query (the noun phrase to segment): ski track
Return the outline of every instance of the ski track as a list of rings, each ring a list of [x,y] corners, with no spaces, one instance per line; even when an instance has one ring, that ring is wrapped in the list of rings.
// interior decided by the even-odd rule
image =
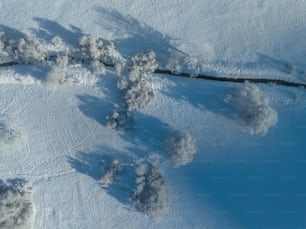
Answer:
[[[23,174],[34,178],[43,176],[49,173],[49,172],[50,171],[42,172],[46,170],[38,170],[41,168],[47,168],[49,167],[45,165],[55,164],[59,159],[65,158],[68,156],[72,156],[73,151],[74,153],[77,152],[77,149],[88,141],[95,133],[97,126],[97,124],[96,123],[93,129],[90,134],[86,137],[79,143],[67,150],[67,151],[60,154],[56,155],[48,160],[43,162],[38,165],[32,170],[27,174]],[[66,139],[64,135],[60,135],[62,139]],[[62,173],[65,174],[66,174],[66,172]],[[41,174],[42,175],[37,175],[37,174]],[[70,135],[70,139],[72,139],[71,137]],[[71,172],[67,172],[68,174]],[[56,176],[60,176],[60,173],[59,175]]]

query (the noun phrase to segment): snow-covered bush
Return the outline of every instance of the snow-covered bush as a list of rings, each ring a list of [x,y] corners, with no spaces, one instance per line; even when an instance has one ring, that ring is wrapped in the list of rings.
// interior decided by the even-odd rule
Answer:
[[[112,184],[114,180],[118,174],[122,169],[122,165],[120,161],[117,159],[111,158],[109,158],[102,161],[102,162],[104,169],[103,175],[102,176],[100,180],[100,183],[105,187],[107,187]]]
[[[61,55],[57,57],[55,63],[52,67],[50,71],[47,75],[45,79],[46,82],[53,85],[58,85],[66,83],[69,79],[68,68],[67,70],[69,63],[69,57],[66,55],[61,56]]]
[[[4,182],[0,180],[0,228],[11,229],[17,229],[32,228],[33,224],[34,214],[34,210],[33,205],[31,199],[31,195],[28,189],[24,186],[25,182],[21,180],[16,182],[12,184]]]
[[[152,219],[156,219],[161,216],[167,213],[169,207],[169,203],[167,195],[167,192],[164,179],[159,172],[157,167],[151,163],[146,162],[142,162],[137,165],[136,170],[136,174],[137,176],[136,181],[136,185],[137,185],[132,197],[132,202],[136,209],[152,218]]]
[[[183,133],[185,134],[179,133],[175,133],[175,134],[167,139],[166,140],[166,149],[168,156],[171,160],[175,168],[176,167],[183,166],[189,163],[193,160],[193,158],[197,151],[195,141],[193,137],[189,134]]]
[[[237,120],[245,126],[247,131],[251,134],[260,134],[265,135],[270,127],[276,124],[278,119],[276,111],[270,106],[268,97],[254,84],[247,83],[244,86],[234,90],[226,99],[226,102],[229,102],[234,107]]]
[[[98,81],[97,77],[85,68],[83,68],[81,64],[71,64],[70,55],[69,57],[67,53],[62,55],[58,55],[56,58],[55,63],[52,63],[51,68],[51,69],[47,74],[43,82],[52,87],[57,88],[61,86],[74,85],[93,85]]]

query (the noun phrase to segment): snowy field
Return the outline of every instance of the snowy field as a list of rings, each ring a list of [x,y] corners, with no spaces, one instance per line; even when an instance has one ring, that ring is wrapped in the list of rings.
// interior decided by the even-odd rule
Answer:
[[[53,229],[147,228],[248,229],[306,229],[306,88],[264,84],[221,82],[157,73],[159,69],[174,73],[203,74],[215,77],[276,80],[306,84],[306,2],[302,0],[234,0],[230,2],[222,0],[172,0],[80,1],[62,0],[50,1],[44,0],[34,1],[0,0],[0,228]]]

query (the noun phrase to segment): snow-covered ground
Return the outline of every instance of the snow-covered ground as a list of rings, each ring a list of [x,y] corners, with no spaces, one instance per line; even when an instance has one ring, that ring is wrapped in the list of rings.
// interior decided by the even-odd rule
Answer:
[[[258,84],[259,90],[269,99],[269,104],[277,113],[277,123],[269,127],[266,135],[253,134],[233,115],[234,108],[228,99],[235,89],[243,86],[238,84],[208,81],[156,74],[149,75],[149,84],[156,95],[147,108],[133,112],[135,129],[118,131],[108,128],[106,117],[110,114],[113,104],[120,102],[122,93],[116,86],[119,77],[113,68],[107,68],[105,76],[93,73],[84,65],[69,66],[69,74],[74,76],[80,81],[62,86],[50,85],[43,80],[50,70],[49,64],[37,63],[0,68],[0,123],[4,123],[15,132],[10,132],[14,141],[0,141],[0,180],[25,179],[33,209],[32,229],[75,228],[168,228],[243,229],[283,228],[298,229],[306,228],[306,147],[304,139],[306,135],[306,91],[302,88],[283,87],[270,84]],[[215,76],[265,78],[305,83],[306,79],[306,2],[301,0],[292,1],[284,0],[234,0],[230,2],[222,0],[176,0],[147,1],[138,0],[116,1],[96,0],[90,1],[2,0],[0,4],[0,31],[17,39],[26,35],[39,40],[48,48],[53,37],[60,36],[68,46],[74,47],[83,33],[115,42],[118,49],[125,59],[129,60],[137,53],[151,50],[155,52],[160,68],[166,68],[170,58],[177,58],[182,71],[209,74]],[[154,220],[135,209],[131,203],[131,193],[135,188],[135,164],[137,160],[149,158],[153,154],[161,154],[160,172],[164,178],[169,200],[169,212]],[[197,152],[191,163],[175,169],[167,156],[165,140],[177,131],[190,134],[196,140]],[[120,160],[124,166],[112,185],[104,188],[100,182],[103,172],[103,160],[109,156]],[[4,214],[0,201],[0,221]],[[9,138],[0,132],[1,139]],[[4,61],[10,58],[1,56]]]

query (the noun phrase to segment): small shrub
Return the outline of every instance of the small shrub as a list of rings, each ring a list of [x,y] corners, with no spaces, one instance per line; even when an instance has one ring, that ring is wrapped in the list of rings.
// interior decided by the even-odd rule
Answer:
[[[20,147],[22,143],[22,137],[21,133],[11,126],[9,122],[4,117],[0,117],[0,145],[3,149],[10,150],[13,148],[16,149]]]
[[[18,137],[19,133],[17,133],[14,129],[7,127],[8,126],[4,123],[0,123],[0,142],[2,143],[9,144],[15,141],[16,138]]]
[[[269,104],[269,100],[267,96],[263,94],[257,86],[253,84],[245,84],[243,87],[236,89],[226,98],[226,102],[228,102],[233,105],[235,111],[236,117],[240,123],[245,126],[247,131],[251,134],[259,134],[263,135],[267,134],[269,128],[277,123],[277,113]]]
[[[150,163],[141,162],[136,168],[136,176],[137,174],[136,183],[136,188],[132,197],[132,202],[135,207],[141,212],[147,215],[153,219],[156,219],[161,216],[167,213],[169,207],[169,203],[167,195],[166,187],[165,186],[165,182],[162,176],[158,171],[158,168],[154,165]]]
[[[167,153],[172,162],[175,168],[176,167],[183,166],[189,163],[193,160],[193,158],[196,153],[196,145],[194,140],[192,136],[188,134],[185,134],[177,133],[173,136],[169,137],[166,141],[166,147]]]

